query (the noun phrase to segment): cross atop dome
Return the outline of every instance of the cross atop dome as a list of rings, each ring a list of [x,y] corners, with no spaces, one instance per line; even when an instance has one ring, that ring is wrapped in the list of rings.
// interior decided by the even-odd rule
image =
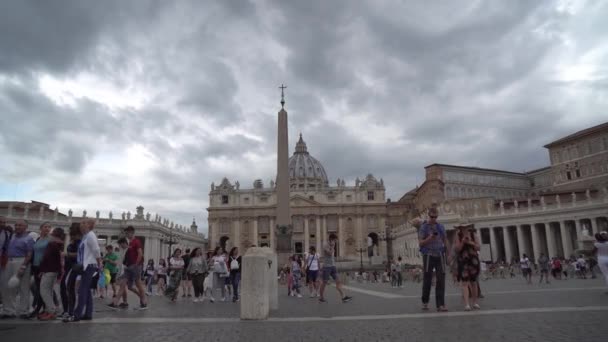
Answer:
[[[282,84],[281,85],[281,86],[277,88],[281,89],[281,102],[280,102],[282,106],[282,109],[284,109],[285,102],[284,97],[284,89],[288,88]]]
[[[301,153],[308,154],[306,143],[304,141],[302,137],[302,134],[300,133],[299,139],[296,145],[296,153]]]

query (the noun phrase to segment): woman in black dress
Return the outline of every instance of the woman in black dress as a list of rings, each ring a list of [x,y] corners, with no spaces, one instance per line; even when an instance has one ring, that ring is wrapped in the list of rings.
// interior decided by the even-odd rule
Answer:
[[[465,311],[471,311],[471,306],[475,309],[480,309],[478,302],[478,291],[477,282],[480,271],[480,263],[478,253],[480,246],[475,240],[474,228],[472,224],[462,224],[457,226],[458,232],[455,238],[455,247],[457,255],[458,272],[457,279],[460,283],[462,288],[465,305]]]

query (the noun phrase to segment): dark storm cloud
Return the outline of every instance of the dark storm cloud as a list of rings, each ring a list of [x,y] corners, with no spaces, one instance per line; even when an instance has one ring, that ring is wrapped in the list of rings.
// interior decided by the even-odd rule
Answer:
[[[526,1],[460,3],[452,1],[425,3],[389,1],[232,1],[210,2],[188,1],[63,1],[55,2],[14,1],[0,3],[0,152],[11,167],[0,170],[2,178],[32,183],[41,192],[61,193],[60,198],[76,198],[85,203],[112,202],[106,207],[126,211],[142,203],[149,210],[172,215],[189,226],[192,214],[200,215],[207,205],[209,185],[225,176],[247,188],[257,177],[267,181],[275,176],[276,114],[279,109],[279,84],[286,83],[291,153],[301,131],[312,155],[323,163],[333,185],[338,177],[351,183],[371,172],[386,182],[387,196],[395,200],[424,179],[424,165],[439,162],[522,171],[544,166],[549,162],[543,144],[606,119],[603,98],[608,79],[606,48],[601,39],[606,33],[607,4],[590,2],[576,14],[557,9],[558,3]],[[72,80],[85,74],[100,82],[98,95],[77,96],[70,104],[60,104],[46,96],[38,83],[42,76]],[[124,175],[123,165],[113,165],[115,158],[134,146],[152,162],[139,183]],[[559,80],[556,63],[584,63],[578,57],[597,56],[591,62],[596,68],[591,79]],[[130,100],[141,93],[140,105],[116,105],[111,98]],[[203,230],[206,225],[202,217],[198,223]],[[108,85],[113,96],[105,96]]]

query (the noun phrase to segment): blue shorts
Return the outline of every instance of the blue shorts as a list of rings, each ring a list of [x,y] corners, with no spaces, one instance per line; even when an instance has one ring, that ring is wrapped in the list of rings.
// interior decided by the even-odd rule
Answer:
[[[337,270],[335,266],[331,266],[327,267],[323,267],[322,272],[322,278],[324,282],[328,282],[331,276],[336,282],[338,280],[337,275]]]
[[[317,280],[319,271],[317,270],[308,270],[307,273],[307,282],[316,282]]]

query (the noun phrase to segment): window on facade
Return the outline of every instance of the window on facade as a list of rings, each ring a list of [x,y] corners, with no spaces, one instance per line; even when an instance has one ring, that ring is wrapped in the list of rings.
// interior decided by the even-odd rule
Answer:
[[[567,179],[570,180],[572,179],[572,176],[570,171],[567,171],[566,174]]]
[[[228,204],[229,202],[229,197],[226,195],[222,195],[221,202],[222,200],[222,204]]]
[[[372,191],[368,191],[368,199],[369,201],[373,201],[374,199],[374,192]]]
[[[580,169],[576,169],[575,174],[576,172],[576,177],[579,178],[581,177]]]
[[[309,196],[309,200],[314,200],[314,196]]]
[[[328,195],[327,197],[329,201],[335,201],[335,195]]]
[[[268,198],[266,197],[261,197],[260,200],[262,203],[266,203],[268,200]]]
[[[352,200],[352,195],[347,195],[346,197],[347,201],[351,202]]]
[[[249,204],[249,197],[245,197],[244,199],[244,203],[247,204]]]
[[[304,188],[304,184],[299,184],[299,188]]]

